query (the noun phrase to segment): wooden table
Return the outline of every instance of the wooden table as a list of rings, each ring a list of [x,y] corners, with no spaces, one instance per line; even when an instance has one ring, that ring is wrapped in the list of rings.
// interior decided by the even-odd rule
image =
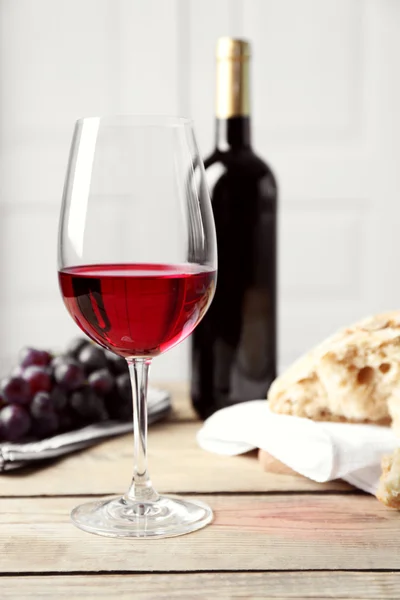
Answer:
[[[293,598],[400,599],[400,514],[385,508],[374,498],[358,492],[341,481],[320,485],[296,475],[263,472],[254,454],[231,458],[210,455],[196,447],[195,434],[200,425],[192,413],[184,386],[173,386],[174,411],[168,422],[152,426],[149,435],[149,455],[152,478],[159,491],[199,496],[216,511],[213,524],[200,531],[186,536],[155,541],[110,539],[88,534],[76,529],[69,521],[70,510],[85,499],[125,491],[131,476],[131,436],[121,437],[69,457],[31,474],[1,475],[0,507],[1,517],[0,552],[0,599],[5,599],[112,598],[175,599]]]

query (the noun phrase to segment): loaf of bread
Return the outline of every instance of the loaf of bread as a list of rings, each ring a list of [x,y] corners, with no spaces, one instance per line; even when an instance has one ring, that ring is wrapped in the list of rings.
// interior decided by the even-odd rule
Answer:
[[[400,510],[400,448],[397,448],[393,454],[388,456],[385,456],[382,461],[382,475],[381,475],[379,488],[377,492],[377,498],[387,506],[393,508]]]
[[[305,417],[315,420],[356,422],[360,423],[391,424],[400,433],[400,311],[370,317],[338,332],[298,360],[285,372],[274,381],[268,393],[269,405],[274,412]]]

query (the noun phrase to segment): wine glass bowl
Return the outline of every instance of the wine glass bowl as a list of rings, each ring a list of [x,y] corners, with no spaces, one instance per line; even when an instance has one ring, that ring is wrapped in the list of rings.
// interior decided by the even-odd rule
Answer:
[[[186,118],[119,116],[80,119],[75,126],[64,190],[59,232],[59,284],[64,303],[75,322],[94,342],[127,359],[131,376],[134,411],[134,471],[132,485],[123,497],[89,503],[75,508],[71,518],[78,527],[97,534],[116,537],[163,537],[179,535],[198,529],[211,521],[212,511],[201,502],[161,496],[153,489],[147,470],[147,380],[151,360],[179,343],[191,333],[207,311],[215,292],[217,263],[215,231],[211,205],[204,177],[204,170],[195,139],[192,122]]]

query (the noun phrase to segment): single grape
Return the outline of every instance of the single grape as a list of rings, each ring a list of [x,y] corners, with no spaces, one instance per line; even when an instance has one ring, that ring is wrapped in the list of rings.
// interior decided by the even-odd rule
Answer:
[[[33,365],[38,366],[47,366],[52,361],[52,356],[49,352],[28,347],[21,350],[19,364],[20,362],[21,367],[25,368]]]
[[[71,361],[58,364],[55,369],[54,374],[55,379],[61,388],[65,390],[70,391],[76,390],[83,386],[85,380],[85,376],[82,367],[76,362]]]
[[[51,396],[48,392],[39,392],[33,398],[30,409],[33,420],[32,427],[33,433],[39,438],[48,437],[55,434],[59,428],[59,420],[54,408]]]
[[[56,385],[51,392],[50,396],[54,410],[58,412],[64,410],[67,406],[68,402],[68,398],[66,392]]]
[[[87,389],[83,389],[72,393],[69,399],[69,404],[75,415],[83,418],[87,417],[87,413],[90,413],[90,409],[86,410]]]
[[[100,369],[102,370],[95,371],[90,374],[88,378],[88,383],[91,388],[99,395],[104,396],[109,393],[110,393],[114,386],[114,380],[110,372],[106,369]]]
[[[27,405],[30,401],[30,390],[29,385],[25,379],[21,377],[7,377],[1,381],[0,387],[0,391],[6,402],[6,403],[11,404]]]
[[[31,397],[32,396],[41,391],[50,391],[52,387],[52,380],[49,368],[32,365],[26,368],[23,373],[23,379],[28,383]]]
[[[59,420],[58,416],[55,412],[51,410],[45,413],[33,418],[32,427],[33,432],[36,437],[41,438],[49,437],[57,433],[59,429]]]
[[[15,404],[6,406],[0,410],[0,439],[15,442],[20,440],[27,434],[31,427],[31,419],[27,411],[21,406]]]
[[[130,378],[129,373],[119,375],[116,379],[116,386],[118,391],[118,395],[119,395],[122,401],[132,403],[132,390]]]
[[[74,338],[67,346],[66,350],[66,354],[76,359],[83,348],[89,344],[89,341],[84,338],[80,337],[78,338]]]
[[[128,365],[125,359],[110,351],[106,349],[105,353],[109,370],[114,374],[117,375],[128,372]]]
[[[107,366],[107,360],[104,351],[100,348],[91,344],[88,344],[79,352],[78,359],[81,364],[84,368],[86,373],[91,373],[92,371],[99,370]]]
[[[32,417],[40,419],[43,415],[47,415],[50,412],[54,412],[53,403],[50,394],[47,392],[38,392],[34,397],[31,403],[30,410]]]
[[[70,406],[83,422],[88,423],[92,423],[106,420],[109,418],[103,398],[99,397],[93,390],[86,388],[83,390],[73,393],[70,399]]]

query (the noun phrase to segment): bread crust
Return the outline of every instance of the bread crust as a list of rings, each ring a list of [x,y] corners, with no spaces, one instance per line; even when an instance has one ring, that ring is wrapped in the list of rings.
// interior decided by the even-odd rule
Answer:
[[[391,423],[400,436],[400,311],[393,311],[366,318],[349,327],[342,329],[295,362],[292,366],[274,381],[268,393],[269,405],[273,412],[308,418],[319,421],[337,421],[386,425]]]
[[[377,498],[384,504],[389,507],[400,510],[400,448],[397,448],[392,455],[387,455],[382,458],[382,473],[379,486],[377,493]]]

